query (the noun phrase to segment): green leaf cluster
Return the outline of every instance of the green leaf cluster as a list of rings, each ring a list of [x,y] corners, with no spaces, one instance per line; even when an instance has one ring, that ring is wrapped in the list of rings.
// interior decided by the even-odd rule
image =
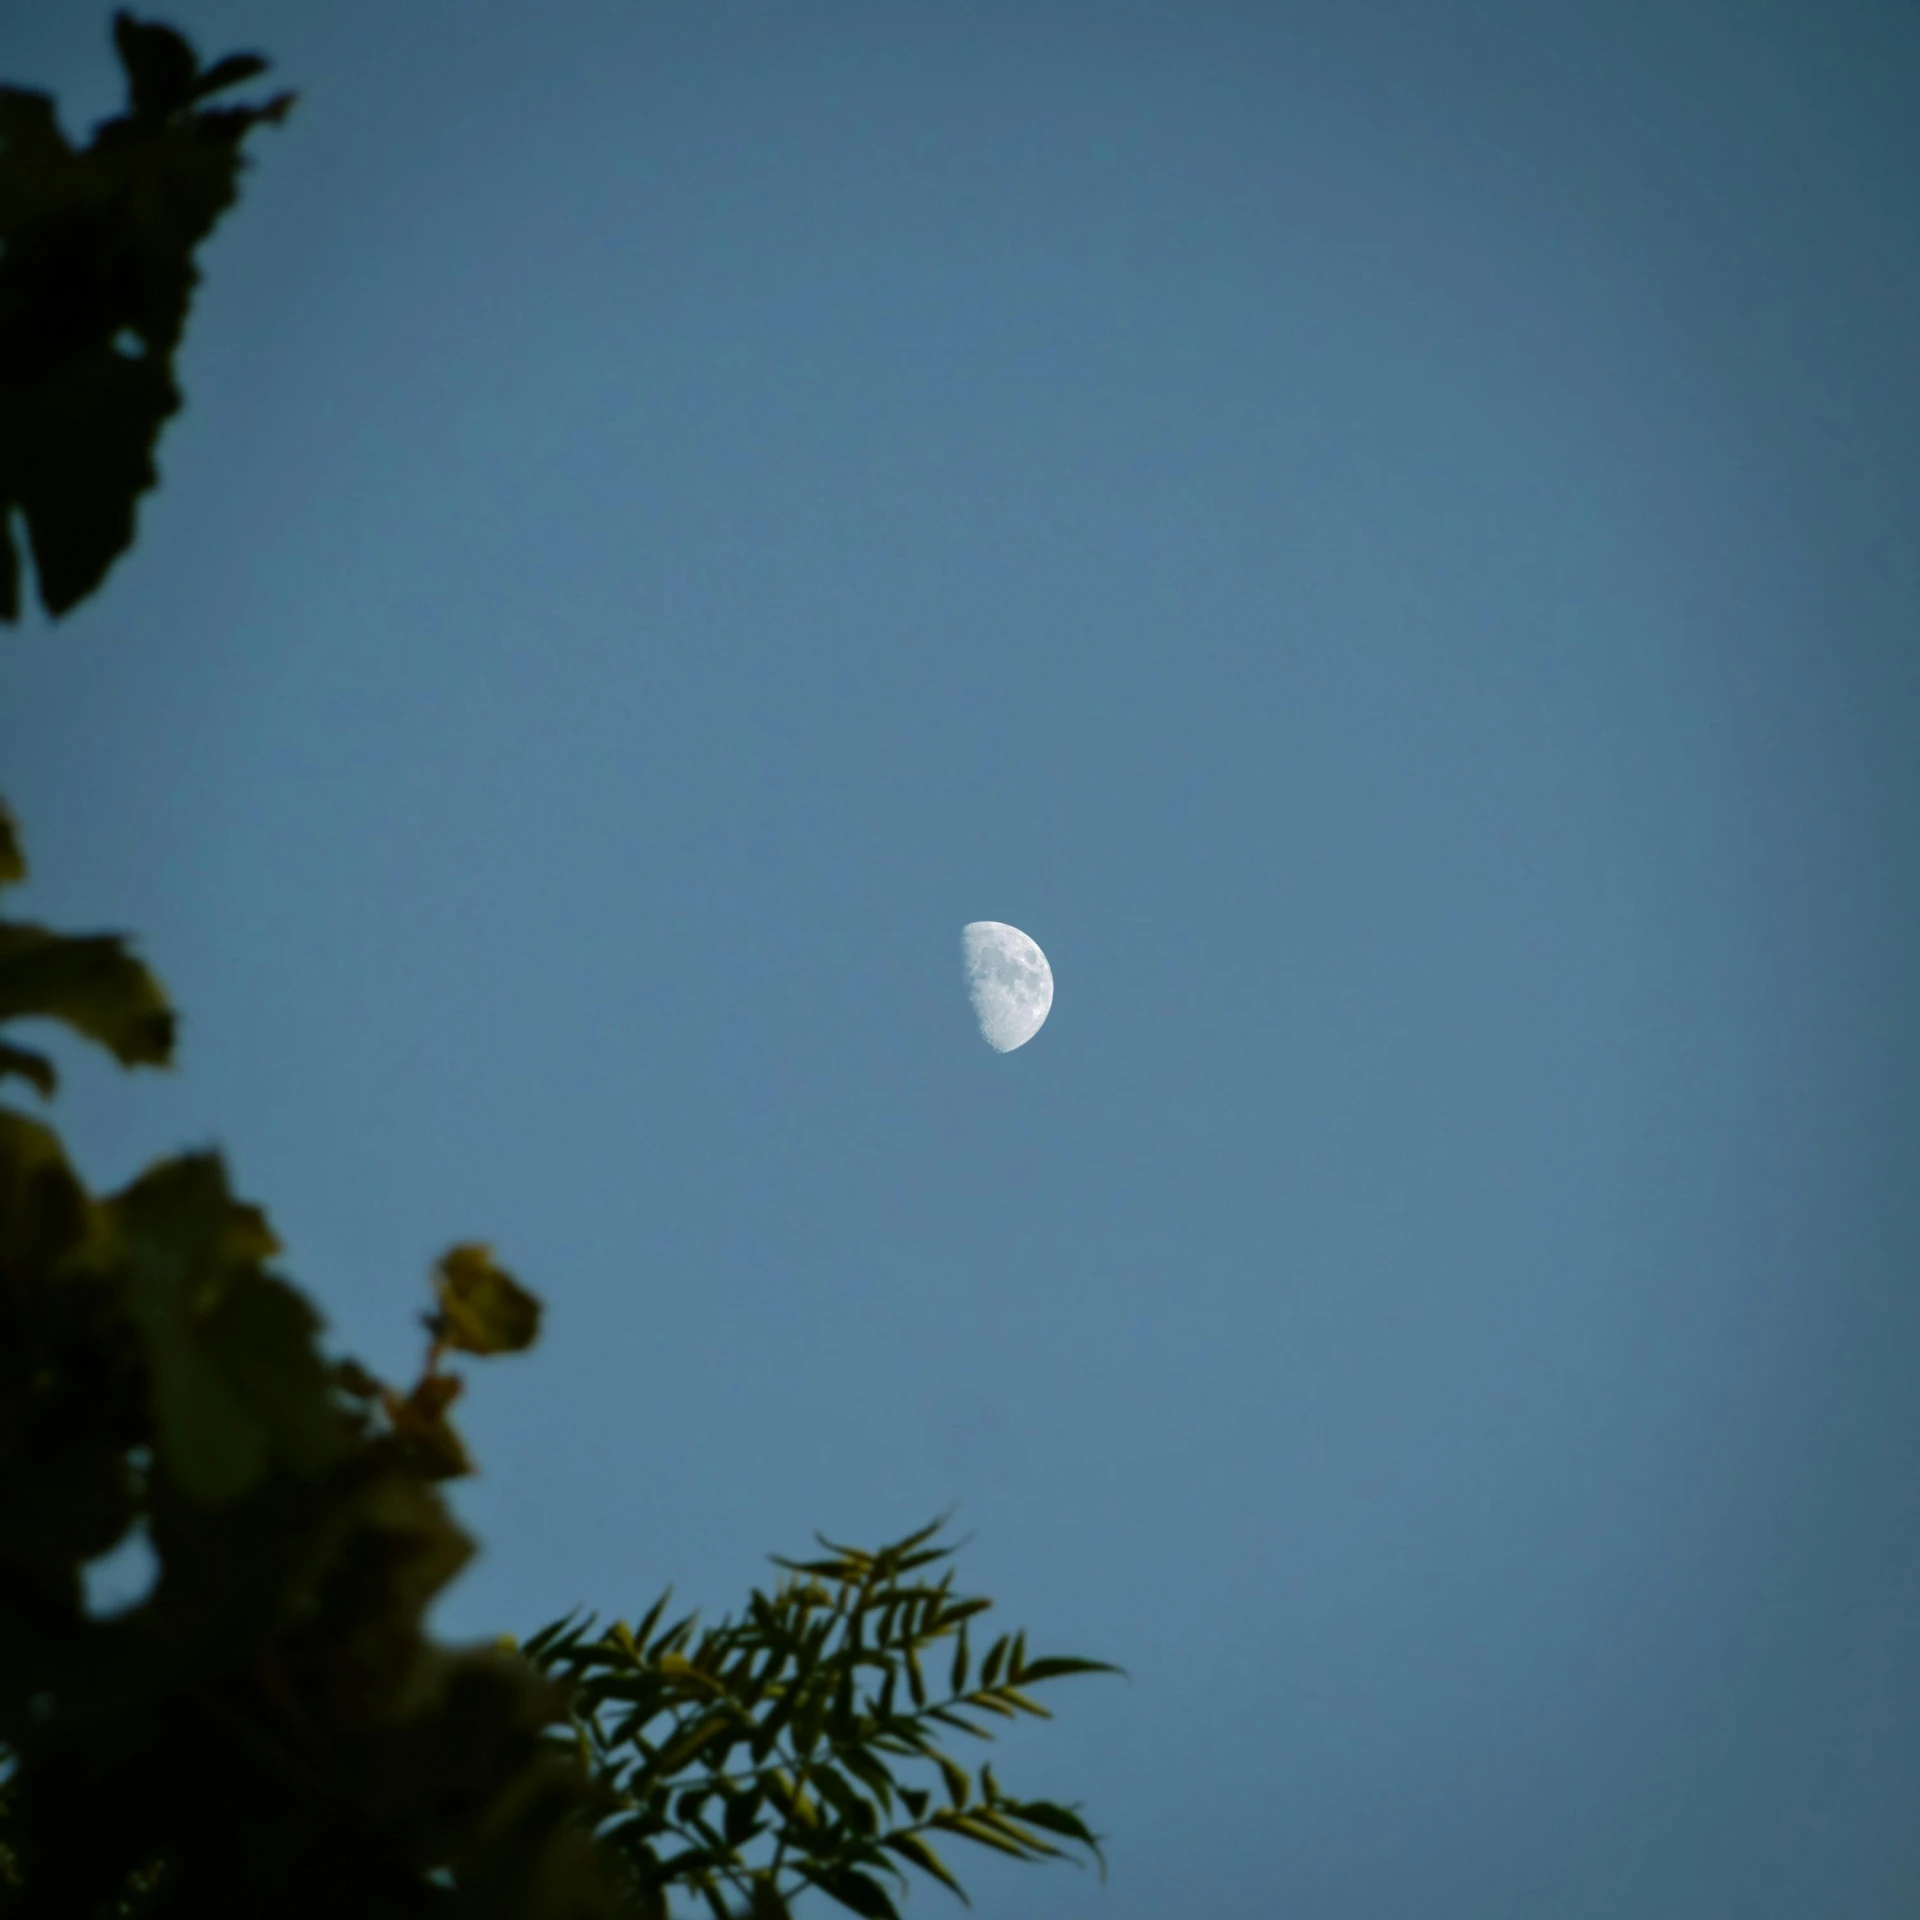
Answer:
[[[215,1154],[165,1160],[113,1195],[90,1193],[43,1121],[0,1105],[0,1744],[10,1772],[0,1822],[0,1912],[19,1916],[332,1914],[615,1915],[625,1904],[589,1835],[600,1792],[546,1737],[565,1707],[562,1693],[521,1658],[438,1647],[424,1631],[425,1608],[472,1552],[436,1485],[467,1464],[444,1413],[458,1386],[431,1349],[420,1382],[403,1395],[322,1354],[318,1314],[272,1264],[281,1250],[262,1212],[235,1197]],[[125,1041],[167,1011],[158,984],[116,944],[0,925],[0,1009],[54,1017],[131,1061],[165,1057],[166,1047]],[[138,1530],[151,1542],[160,1573],[143,1603],[102,1618],[86,1605],[85,1567]],[[11,820],[0,812],[0,869],[16,880],[26,871]],[[472,1249],[455,1249],[440,1271],[471,1272]],[[513,1285],[489,1265],[486,1300]]]
[[[236,196],[244,140],[257,124],[281,121],[294,102],[286,92],[255,106],[212,105],[213,98],[265,71],[264,59],[235,54],[202,69],[189,43],[171,28],[117,14],[113,31],[129,88],[126,111],[100,124],[84,149],[68,143],[46,93],[0,86],[0,622],[20,614],[20,560],[11,529],[15,510],[24,521],[43,607],[58,617],[94,590],[133,537],[138,497],[155,484],[154,450],[161,428],[182,402],[172,366],[198,276],[193,255]]]
[[[867,1920],[893,1920],[905,1863],[966,1898],[934,1841],[960,1840],[1023,1860],[1068,1857],[1075,1846],[1100,1859],[1098,1841],[1074,1808],[1004,1793],[989,1763],[972,1772],[948,1751],[955,1735],[990,1741],[993,1722],[1049,1714],[1028,1689],[1073,1674],[1116,1671],[1100,1661],[1027,1655],[1024,1633],[998,1635],[975,1662],[972,1625],[993,1603],[956,1594],[938,1522],[874,1552],[821,1540],[824,1558],[774,1562],[789,1574],[771,1593],[754,1591],[744,1615],[702,1630],[692,1615],[664,1624],[669,1594],[637,1624],[555,1621],[523,1648],[545,1671],[571,1680],[573,1734],[582,1758],[619,1803],[601,1836],[619,1852],[644,1912],[664,1916],[671,1886],[694,1892],[722,1920],[735,1899],[755,1918],[785,1915],[794,1896],[811,1887]]]

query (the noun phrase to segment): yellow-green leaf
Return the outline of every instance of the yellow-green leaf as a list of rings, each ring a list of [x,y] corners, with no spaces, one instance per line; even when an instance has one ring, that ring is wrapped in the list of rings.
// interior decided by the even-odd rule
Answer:
[[[1029,1850],[988,1826],[974,1815],[942,1811],[934,1816],[932,1824],[943,1831],[950,1832],[1017,1859],[1025,1860],[1031,1857]]]
[[[967,1898],[960,1883],[932,1848],[917,1835],[905,1831],[884,1836],[881,1844],[937,1879],[968,1904]]]
[[[971,1790],[971,1780],[966,1770],[945,1756],[936,1751],[932,1756],[936,1762],[946,1783],[950,1804],[955,1811],[967,1808]]]
[[[467,1242],[449,1249],[435,1268],[434,1284],[440,1310],[433,1323],[434,1334],[445,1347],[480,1356],[525,1350],[537,1338],[542,1310],[540,1301],[494,1261],[488,1245]]]

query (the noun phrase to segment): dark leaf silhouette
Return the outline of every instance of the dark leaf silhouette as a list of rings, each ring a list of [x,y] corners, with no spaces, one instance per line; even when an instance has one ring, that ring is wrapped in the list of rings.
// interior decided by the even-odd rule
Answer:
[[[206,106],[207,97],[262,71],[258,56],[231,56],[203,72],[191,47],[176,31],[119,14],[114,35],[128,83],[128,110],[102,123],[84,149],[69,145],[47,95],[0,87],[0,620],[16,620],[20,610],[20,558],[12,531],[15,513],[23,521],[45,610],[61,616],[97,587],[132,539],[138,498],[155,483],[154,453],[161,427],[182,403],[172,366],[198,276],[193,256],[236,196],[242,144],[254,126],[283,119],[294,97],[283,93],[257,106]]]
[[[661,1629],[665,1598],[636,1626],[557,1621],[530,1639],[526,1651],[545,1671],[572,1681],[574,1739],[625,1811],[607,1830],[637,1885],[661,1892],[682,1887],[724,1912],[727,1902],[788,1901],[809,1886],[860,1916],[891,1914],[902,1861],[966,1898],[931,1837],[944,1834],[1022,1860],[1068,1857],[1049,1834],[1101,1858],[1097,1838],[1072,1809],[1008,1797],[988,1766],[972,1773],[945,1749],[946,1732],[991,1738],[978,1719],[1045,1714],[1012,1684],[1118,1670],[1079,1658],[1024,1662],[1024,1635],[1002,1642],[1023,1655],[999,1680],[983,1674],[968,1685],[963,1662],[946,1660],[947,1692],[900,1684],[992,1603],[954,1594],[951,1571],[932,1573],[954,1550],[937,1543],[938,1523],[871,1552],[822,1540],[824,1557],[775,1563],[789,1575],[773,1592],[753,1592],[744,1615],[702,1630],[691,1616]],[[946,1805],[910,1782],[910,1768],[938,1781]],[[716,1827],[705,1810],[716,1798],[725,1805]]]
[[[0,923],[0,1021],[29,1017],[53,1018],[108,1049],[123,1065],[164,1064],[172,1058],[175,1018],[158,984],[146,967],[132,956],[121,936],[63,936],[28,923]]]

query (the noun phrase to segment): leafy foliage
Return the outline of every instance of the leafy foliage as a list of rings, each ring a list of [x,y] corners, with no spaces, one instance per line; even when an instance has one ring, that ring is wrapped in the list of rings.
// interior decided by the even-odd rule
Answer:
[[[89,1194],[46,1125],[0,1106],[0,1738],[13,1769],[1,1831],[15,1885],[0,1891],[0,1910],[27,1916],[101,1913],[613,1915],[621,1905],[586,1831],[600,1800],[585,1776],[542,1737],[563,1707],[562,1692],[506,1653],[445,1650],[426,1637],[424,1609],[472,1551],[434,1485],[466,1462],[442,1415],[458,1383],[437,1370],[438,1342],[419,1383],[404,1396],[321,1354],[318,1315],[271,1264],[280,1249],[262,1213],[232,1196],[219,1158],[195,1153],[158,1164],[117,1195]],[[38,947],[44,992],[26,1011],[87,1009],[76,1027],[113,1045],[112,995],[94,994],[96,943],[47,935]],[[85,1565],[139,1529],[152,1541],[160,1576],[144,1603],[102,1619],[85,1605]],[[128,960],[116,991],[135,1012],[166,1005],[153,978]],[[25,870],[9,820],[4,831],[15,878]],[[0,956],[16,931],[0,922]]]
[[[621,1854],[646,1913],[665,1915],[668,1886],[693,1891],[723,1920],[731,1893],[759,1920],[786,1914],[791,1896],[810,1886],[867,1920],[892,1920],[898,1911],[886,1877],[905,1884],[902,1861],[966,1897],[932,1842],[956,1838],[1023,1860],[1068,1857],[1059,1840],[1099,1855],[1098,1841],[1073,1808],[1006,1795],[986,1763],[973,1775],[940,1744],[954,1734],[990,1740],[993,1720],[1049,1715],[1026,1689],[1067,1675],[1117,1670],[1089,1659],[1027,1657],[1024,1633],[998,1636],[974,1666],[970,1624],[993,1603],[954,1594],[952,1570],[931,1574],[954,1550],[934,1544],[939,1522],[872,1553],[822,1540],[826,1558],[775,1562],[791,1574],[773,1593],[753,1592],[746,1613],[703,1631],[691,1615],[663,1626],[669,1594],[638,1625],[553,1622],[523,1649],[541,1668],[572,1680],[572,1722],[582,1755],[620,1804],[602,1834]]]
[[[436,1263],[421,1374],[404,1390],[322,1350],[320,1315],[276,1265],[282,1250],[263,1212],[234,1195],[218,1154],[181,1154],[108,1195],[90,1191],[43,1120],[0,1103],[0,1915],[7,1920],[594,1920],[663,1915],[676,1888],[723,1916],[731,1892],[765,1920],[809,1887],[861,1915],[891,1915],[900,1861],[961,1891],[932,1841],[959,1838],[1028,1860],[1099,1848],[1073,1809],[1004,1795],[987,1766],[972,1777],[936,1740],[1041,1709],[1025,1689],[1099,1663],[1027,1659],[1023,1635],[1001,1636],[974,1672],[967,1634],[988,1602],[955,1597],[932,1527],[873,1554],[831,1545],[733,1623],[659,1625],[665,1601],[635,1630],[560,1622],[516,1648],[450,1649],[425,1633],[428,1606],[473,1552],[440,1487],[473,1466],[448,1414],[464,1385],[443,1359],[522,1352],[538,1337],[541,1304],[477,1242],[455,1245]],[[209,109],[204,100],[264,70],[252,54],[201,67],[178,33],[120,15],[114,24],[131,103],[78,154],[61,138],[46,95],[0,88],[0,618],[19,612],[11,512],[23,513],[45,607],[57,616],[95,588],[129,540],[160,424],[179,404],[170,369],[195,279],[191,253],[234,197],[243,136],[290,104]],[[177,1022],[161,985],[117,934],[71,935],[0,918],[0,1021],[55,1020],[132,1068],[171,1062]],[[158,1567],[150,1592],[111,1615],[88,1605],[90,1563],[143,1536]],[[58,1082],[47,1057],[0,1031],[0,1072],[51,1100]],[[0,891],[28,873],[13,819],[0,804]],[[930,1690],[925,1669],[951,1640],[946,1688]],[[899,1775],[929,1769],[946,1797]]]
[[[209,105],[211,98],[262,73],[267,63],[255,54],[235,54],[202,69],[189,43],[174,29],[117,14],[113,31],[128,85],[128,108],[100,125],[83,150],[68,144],[45,93],[0,87],[0,620],[17,620],[20,608],[19,558],[10,524],[16,508],[25,522],[43,606],[58,617],[95,589],[132,539],[138,496],[155,484],[154,450],[162,425],[182,404],[172,365],[198,276],[192,255],[236,197],[242,144],[255,125],[282,120],[294,101],[284,92],[257,106]]]

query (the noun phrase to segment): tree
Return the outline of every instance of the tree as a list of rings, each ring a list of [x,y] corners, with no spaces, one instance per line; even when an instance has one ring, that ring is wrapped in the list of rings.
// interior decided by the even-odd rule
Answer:
[[[402,1391],[322,1348],[320,1314],[280,1269],[281,1244],[210,1152],[164,1160],[115,1194],[91,1193],[45,1121],[0,1103],[0,1913],[39,1916],[473,1916],[475,1920],[665,1915],[676,1891],[767,1919],[809,1887],[862,1915],[892,1915],[906,1865],[961,1891],[933,1841],[959,1838],[1028,1860],[1099,1848],[1075,1810],[1004,1794],[988,1766],[971,1776],[938,1740],[1042,1709],[1026,1690],[1101,1663],[1027,1657],[1024,1635],[999,1636],[975,1667],[968,1634],[989,1602],[955,1595],[937,1525],[872,1553],[833,1545],[712,1629],[654,1611],[636,1626],[570,1620],[484,1650],[438,1645],[424,1630],[426,1607],[472,1552],[439,1489],[472,1465],[448,1414],[463,1385],[447,1360],[523,1351],[537,1336],[541,1306],[481,1245],[454,1245],[435,1266],[420,1376]],[[171,367],[195,284],[194,251],[235,197],[246,137],[293,104],[209,105],[266,68],[250,53],[202,66],[178,33],[119,14],[114,29],[130,103],[80,150],[67,143],[46,95],[0,88],[0,618],[20,615],[19,517],[44,608],[56,618],[97,588],[132,538],[159,431],[180,402]],[[0,1022],[55,1020],[133,1069],[171,1060],[176,1026],[165,992],[125,940],[0,919]],[[88,1611],[85,1565],[137,1532],[150,1540],[159,1574],[145,1600],[109,1618]],[[0,1079],[53,1099],[54,1061],[0,1030]],[[0,806],[0,890],[27,875],[16,823]]]
[[[1072,1808],[1005,1795],[987,1763],[973,1776],[939,1744],[951,1732],[990,1740],[990,1720],[1049,1715],[1025,1690],[1062,1676],[1113,1669],[1081,1658],[1028,1658],[1024,1633],[998,1636],[974,1668],[969,1626],[992,1602],[953,1593],[951,1570],[934,1580],[929,1570],[954,1550],[934,1544],[940,1521],[873,1553],[820,1539],[826,1557],[780,1564],[790,1575],[772,1594],[753,1592],[745,1615],[702,1632],[691,1615],[662,1628],[666,1595],[637,1627],[620,1623],[592,1638],[587,1623],[554,1622],[523,1649],[547,1673],[570,1678],[569,1722],[591,1775],[619,1795],[620,1809],[600,1830],[644,1912],[665,1913],[667,1889],[684,1886],[725,1917],[727,1893],[743,1894],[753,1915],[784,1915],[790,1896],[811,1886],[860,1915],[887,1917],[896,1911],[880,1873],[902,1880],[901,1860],[966,1898],[931,1841],[955,1837],[1025,1861],[1064,1857],[1060,1839],[1100,1856],[1097,1839]],[[926,1785],[900,1777],[915,1764]],[[937,1650],[943,1674],[926,1675]]]

